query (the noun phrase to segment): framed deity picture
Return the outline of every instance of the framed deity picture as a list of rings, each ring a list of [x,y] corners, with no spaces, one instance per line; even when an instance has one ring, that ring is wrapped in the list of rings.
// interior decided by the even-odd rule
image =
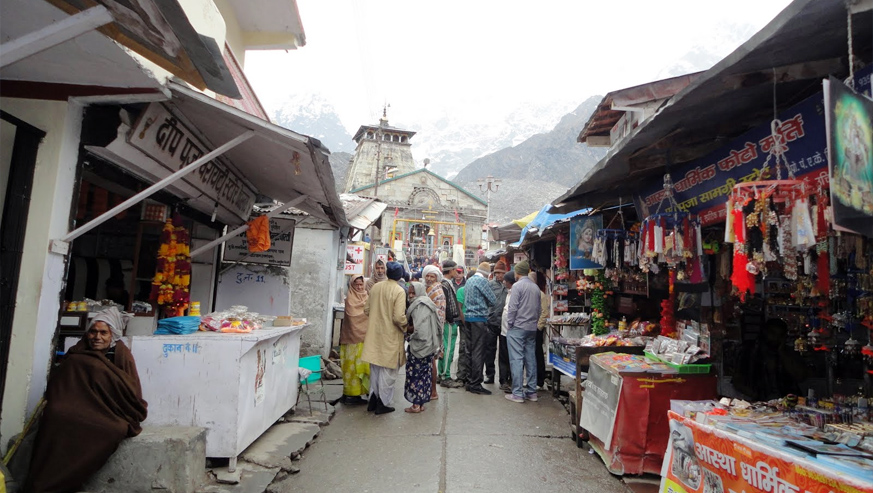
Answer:
[[[603,229],[603,218],[601,214],[594,216],[577,216],[571,219],[569,240],[570,246],[570,270],[579,270],[589,268],[600,268],[600,266],[591,262],[591,255],[594,245],[595,235],[596,231]]]

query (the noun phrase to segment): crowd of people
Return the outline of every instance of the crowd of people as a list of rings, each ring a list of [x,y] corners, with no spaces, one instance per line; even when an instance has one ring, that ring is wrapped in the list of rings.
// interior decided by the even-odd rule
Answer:
[[[344,387],[343,403],[367,405],[368,410],[378,415],[392,412],[396,379],[401,367],[405,365],[404,397],[412,404],[403,410],[408,413],[423,413],[426,403],[439,398],[437,387],[462,388],[473,394],[488,395],[493,393],[487,386],[497,383],[509,401],[520,403],[538,400],[537,392],[546,383],[543,336],[548,310],[545,275],[531,270],[528,260],[517,262],[510,271],[502,260],[492,264],[484,262],[467,273],[452,260],[428,263],[418,272],[407,272],[402,265],[390,259],[375,261],[372,278],[350,277],[340,337],[340,353]]]

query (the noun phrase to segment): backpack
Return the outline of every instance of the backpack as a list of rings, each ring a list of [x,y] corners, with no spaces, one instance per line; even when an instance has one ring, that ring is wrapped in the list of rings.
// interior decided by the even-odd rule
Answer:
[[[451,324],[461,316],[457,305],[456,294],[453,288],[444,280],[441,285],[446,301],[445,319],[447,323]]]

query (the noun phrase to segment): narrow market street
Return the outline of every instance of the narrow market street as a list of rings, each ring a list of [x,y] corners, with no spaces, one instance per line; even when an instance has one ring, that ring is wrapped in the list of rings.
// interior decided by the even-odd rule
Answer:
[[[335,417],[295,464],[302,471],[270,485],[270,492],[319,491],[398,492],[411,490],[441,492],[494,491],[508,492],[563,491],[614,493],[630,491],[620,479],[609,474],[598,456],[576,446],[570,438],[568,414],[562,405],[547,392],[540,392],[538,402],[515,403],[507,401],[496,385],[487,385],[494,393],[489,396],[476,395],[460,389],[439,388],[440,399],[425,406],[427,411],[417,415],[403,412],[403,408],[409,405],[403,398],[402,374],[397,383],[394,403],[397,411],[379,416],[367,412],[365,406],[337,405]]]

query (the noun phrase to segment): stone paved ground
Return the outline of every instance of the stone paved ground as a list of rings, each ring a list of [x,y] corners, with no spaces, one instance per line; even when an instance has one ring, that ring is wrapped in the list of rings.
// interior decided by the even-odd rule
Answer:
[[[441,492],[494,491],[507,492],[549,492],[570,491],[608,493],[629,493],[628,487],[617,478],[608,473],[598,456],[578,448],[570,438],[568,415],[563,406],[547,392],[540,392],[540,402],[511,403],[494,385],[486,386],[496,392],[490,396],[475,395],[459,389],[439,389],[440,399],[426,406],[426,411],[420,414],[408,414],[401,410],[408,405],[402,395],[403,381],[400,377],[395,395],[396,412],[379,416],[367,412],[364,406],[337,406],[335,417],[295,464],[301,472],[273,482],[268,492],[316,492],[339,491],[377,492],[412,491]]]

